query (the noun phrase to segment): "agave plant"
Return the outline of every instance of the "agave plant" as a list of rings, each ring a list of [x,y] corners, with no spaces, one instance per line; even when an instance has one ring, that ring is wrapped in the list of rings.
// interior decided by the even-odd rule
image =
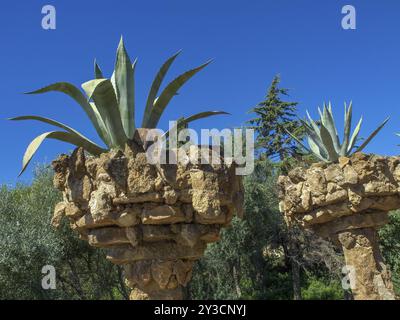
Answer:
[[[117,51],[114,71],[110,79],[104,77],[99,66],[95,60],[94,67],[95,79],[85,82],[81,86],[85,94],[72,84],[65,82],[58,82],[26,94],[38,94],[53,91],[65,93],[75,100],[83,109],[89,118],[99,136],[107,147],[102,147],[69,126],[51,119],[32,115],[10,118],[10,120],[35,120],[59,127],[65,131],[50,131],[37,136],[28,146],[23,158],[21,175],[44,140],[48,138],[63,141],[85,149],[89,153],[96,156],[111,149],[122,149],[127,141],[133,137],[136,128],[135,123],[135,103],[134,76],[137,59],[132,64],[121,38]],[[158,95],[162,82],[172,63],[180,53],[180,51],[171,57],[162,65],[153,81],[148,95],[141,127],[146,128],[155,128],[168,104],[182,86],[193,76],[208,65],[211,61],[205,63],[180,75],[168,84],[162,92]],[[180,118],[179,123],[183,125],[195,120],[219,114],[226,114],[226,112],[218,111],[209,111],[196,114],[187,118]]]
[[[365,147],[383,127],[390,118],[386,118],[380,126],[366,139],[363,142],[360,146],[356,146],[362,122],[362,116],[360,119],[353,133],[350,138],[352,117],[352,105],[351,101],[347,108],[346,102],[344,108],[344,136],[341,144],[340,143],[333,116],[331,103],[327,106],[324,104],[322,112],[319,107],[318,110],[320,117],[318,124],[312,119],[307,110],[307,115],[309,122],[299,119],[304,127],[309,148],[304,145],[302,141],[292,134],[293,133],[288,132],[307,152],[311,153],[324,162],[336,162],[340,156],[349,156],[353,153],[362,151]]]

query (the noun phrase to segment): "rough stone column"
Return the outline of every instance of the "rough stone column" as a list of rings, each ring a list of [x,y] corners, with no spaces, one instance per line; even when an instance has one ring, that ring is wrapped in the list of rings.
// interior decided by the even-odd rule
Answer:
[[[355,299],[362,300],[385,300],[395,299],[389,271],[386,267],[379,247],[377,230],[388,222],[388,212],[400,208],[400,157],[385,157],[356,153],[349,158],[341,157],[337,163],[316,163],[307,168],[297,167],[286,175],[279,177],[280,210],[283,214],[288,225],[295,223],[307,229],[311,229],[321,237],[332,240],[343,249],[347,266],[355,268],[355,286],[352,290]]]
[[[125,265],[124,268],[128,286],[133,288],[130,299],[135,300],[182,300],[184,297],[184,288],[190,280],[191,278],[194,261],[187,260],[187,261],[179,259],[174,261],[170,260],[145,260]]]
[[[355,300],[394,300],[395,298],[392,284],[390,280],[390,273],[385,265],[379,248],[377,231],[373,228],[361,228],[342,232],[337,235],[338,239],[342,246],[347,266],[354,268],[352,271],[350,268],[350,275],[354,280],[354,286],[352,292]]]

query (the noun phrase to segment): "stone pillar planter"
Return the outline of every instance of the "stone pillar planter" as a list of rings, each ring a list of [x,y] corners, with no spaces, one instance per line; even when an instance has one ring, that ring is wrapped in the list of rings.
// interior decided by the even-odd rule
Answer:
[[[289,172],[288,176],[281,176],[278,183],[280,188],[280,209],[289,225],[295,221],[305,228],[310,228],[323,238],[328,238],[343,248],[346,264],[351,267],[354,272],[354,285],[353,294],[355,299],[370,299],[383,300],[395,298],[389,272],[383,261],[379,247],[377,229],[388,222],[387,212],[400,208],[400,157],[383,157],[357,153],[349,158],[341,157],[338,164],[315,163],[309,169],[297,168]]]
[[[72,227],[78,231],[82,239],[88,241],[90,245],[107,249],[107,258],[112,262],[124,267],[127,284],[132,288],[131,299],[183,299],[183,288],[190,280],[194,262],[202,256],[208,243],[218,241],[221,228],[229,225],[234,214],[241,216],[243,204],[243,190],[241,178],[235,174],[235,166],[198,164],[154,166],[149,164],[140,142],[136,139],[128,144],[124,151],[111,151],[96,158],[85,156],[83,149],[76,149],[71,156],[62,155],[52,163],[55,171],[54,186],[63,192],[63,201],[56,206],[52,224],[57,226],[63,216],[69,217]]]

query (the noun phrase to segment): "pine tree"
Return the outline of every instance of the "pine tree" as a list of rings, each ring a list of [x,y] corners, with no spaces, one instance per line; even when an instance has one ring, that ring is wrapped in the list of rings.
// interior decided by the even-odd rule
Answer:
[[[292,166],[298,164],[298,161],[301,156],[296,146],[296,143],[288,133],[288,131],[292,133],[296,132],[296,136],[303,137],[303,129],[301,124],[296,117],[297,102],[291,102],[283,101],[281,96],[288,97],[288,89],[279,87],[280,78],[277,74],[273,79],[264,101],[261,102],[251,111],[256,113],[257,117],[249,121],[257,133],[256,144],[256,149],[268,158],[276,162],[281,174],[287,174]],[[284,248],[287,263],[291,270],[293,293],[294,300],[301,300],[300,277],[301,272],[297,257],[301,252],[297,243],[295,233],[293,228],[286,228],[282,226],[281,234],[284,239],[282,243]]]
[[[288,102],[282,100],[283,96],[288,98],[288,89],[279,87],[280,79],[279,75],[274,77],[264,101],[260,102],[256,107],[250,111],[256,113],[256,118],[249,121],[257,135],[256,144],[256,148],[272,160],[278,160],[281,164],[282,173],[286,173],[289,166],[290,158],[299,158],[300,154],[295,142],[288,133],[288,131],[302,138],[304,130],[300,122],[296,117],[297,102]]]

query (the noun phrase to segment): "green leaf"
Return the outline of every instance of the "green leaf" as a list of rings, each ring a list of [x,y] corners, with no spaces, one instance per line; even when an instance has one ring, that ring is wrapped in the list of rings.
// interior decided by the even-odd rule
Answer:
[[[359,152],[363,150],[365,147],[375,136],[384,126],[389,120],[391,118],[387,117],[380,126],[372,133],[371,134],[363,143],[355,152]]]
[[[309,153],[312,153],[312,151],[303,144],[304,143],[289,131],[285,128],[284,130],[298,143],[301,147]]]
[[[323,118],[323,114],[319,106],[318,108],[318,112],[320,116],[321,122]]]
[[[330,101],[326,110],[324,110],[324,115],[326,124],[324,124],[327,129],[329,132],[332,138],[335,149],[337,153],[339,153],[341,148],[340,147],[340,143],[332,112],[332,109]]]
[[[222,111],[204,111],[206,112],[201,112],[190,116],[187,118],[182,118],[177,120],[175,125],[174,128],[179,126],[181,125],[185,125],[189,124],[189,123],[200,119],[205,118],[212,116],[224,114],[230,114],[230,113]],[[161,137],[163,138],[167,137],[169,134],[170,130],[169,130]]]
[[[188,71],[182,74],[169,83],[165,89],[164,89],[160,95],[154,102],[153,107],[151,110],[149,118],[144,124],[144,127],[149,128],[155,128],[160,120],[162,114],[173,96],[175,96],[180,88],[193,76],[198,72],[207,66],[212,61],[209,61],[198,67]]]
[[[23,157],[22,168],[21,172],[19,173],[19,177],[23,173],[34,155],[44,140],[47,138],[58,140],[65,142],[70,143],[78,147],[82,147],[83,148],[90,153],[96,156],[101,154],[104,150],[100,148],[100,149],[92,145],[92,143],[76,135],[69,132],[55,131],[47,132],[42,134],[38,136],[31,142],[27,148]]]
[[[202,112],[189,116],[189,117],[182,120],[182,123],[187,124],[194,121],[212,116],[219,115],[223,114],[230,115],[230,113],[222,111],[204,111],[206,112]]]
[[[93,100],[104,122],[106,129],[110,136],[112,147],[123,148],[123,147],[127,140],[122,124],[115,92],[110,80],[106,79],[94,79],[82,84],[82,87],[89,98]]]
[[[326,127],[321,123],[320,131],[321,133],[321,139],[327,152],[329,157],[329,161],[335,162],[338,158],[338,154],[335,150],[331,135],[330,134]]]
[[[308,111],[306,111],[307,116],[313,129],[318,136],[320,135],[320,131],[318,126],[315,122],[311,117]]]
[[[110,145],[110,140],[103,121],[96,110],[93,109],[82,92],[72,84],[65,82],[58,82],[34,91],[25,94],[39,94],[53,91],[60,92],[66,94],[75,100],[83,109],[88,116],[96,131],[102,140],[108,145]]]
[[[39,121],[45,123],[56,126],[63,129],[72,134],[76,135],[92,144],[94,148],[95,147],[104,151],[103,152],[107,151],[106,150],[102,148],[94,142],[89,139],[79,132],[72,128],[66,125],[55,120],[39,116],[31,115],[29,115],[25,116],[20,116],[7,119],[10,120],[15,121],[32,120]]]
[[[310,136],[317,145],[320,150],[324,152],[326,152],[326,149],[320,136],[317,132],[314,131],[312,127],[305,122],[304,120],[300,119],[299,120],[303,126],[307,135]]]
[[[351,101],[347,110],[346,103],[345,104],[345,116],[344,131],[344,135],[342,144],[341,148],[340,153],[341,156],[345,156],[347,153],[347,152],[349,145],[350,134],[351,130],[352,116],[352,103]]]
[[[122,36],[117,51],[117,55],[115,67],[115,83],[117,100],[122,122],[122,125],[126,135],[130,139],[132,139],[135,130],[134,115],[135,108],[134,101],[134,73],[136,62],[132,65],[132,64],[125,48]]]
[[[346,155],[349,155],[355,144],[357,140],[358,135],[361,127],[362,121],[362,117],[361,117],[353,133],[348,147],[346,151]]]
[[[316,143],[308,136],[307,139],[309,145],[312,153],[318,158],[321,160],[326,162],[329,159],[327,159],[325,154],[324,157],[321,153],[321,152]]]
[[[100,79],[104,78],[103,74],[101,70],[96,61],[95,59],[94,63],[95,79]]]
[[[178,55],[180,54],[181,50],[175,54],[164,62],[164,63],[159,70],[155,78],[154,79],[149,92],[143,117],[142,126],[143,127],[145,127],[148,120],[150,116],[150,113],[157,96],[158,92],[163,80],[169,69],[172,64]]]

